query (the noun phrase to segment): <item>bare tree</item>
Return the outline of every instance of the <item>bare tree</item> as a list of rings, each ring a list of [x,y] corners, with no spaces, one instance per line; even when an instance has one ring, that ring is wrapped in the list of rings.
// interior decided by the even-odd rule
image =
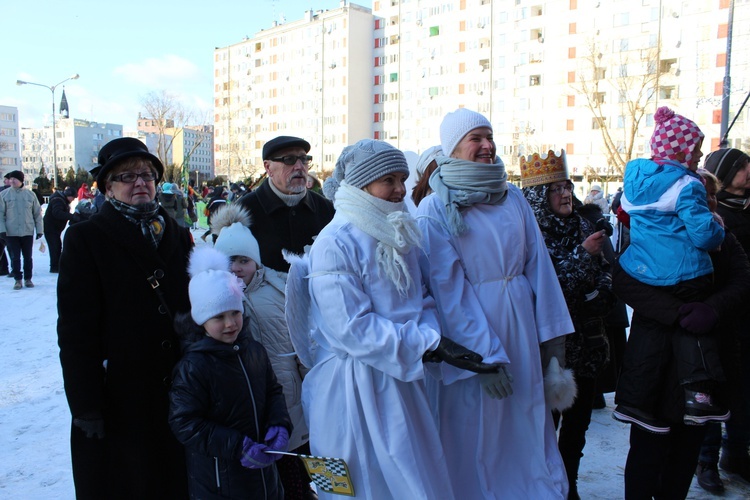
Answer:
[[[156,155],[164,165],[168,164],[167,159],[175,138],[174,135],[168,133],[168,129],[181,128],[185,126],[193,117],[193,113],[186,108],[179,100],[176,96],[164,90],[147,93],[141,100],[141,104],[148,118],[150,118],[156,123],[157,137],[157,148]]]
[[[589,44],[589,53],[580,59],[574,90],[585,98],[585,104],[592,114],[594,127],[599,129],[603,143],[602,153],[606,156],[608,167],[605,172],[597,172],[597,169],[587,168],[587,172],[602,180],[613,180],[622,176],[626,164],[633,156],[634,147],[639,136],[638,132],[659,83],[660,64],[658,47],[629,51],[622,51],[615,55],[605,56],[598,43],[592,40]],[[615,117],[607,116],[611,113],[618,113]]]

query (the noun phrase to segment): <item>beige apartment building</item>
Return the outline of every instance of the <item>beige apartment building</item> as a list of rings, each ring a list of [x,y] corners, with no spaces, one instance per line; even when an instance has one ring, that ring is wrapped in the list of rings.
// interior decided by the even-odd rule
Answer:
[[[653,129],[653,113],[664,104],[695,120],[706,134],[704,152],[719,148],[723,82],[728,61],[731,68],[730,123],[750,90],[750,0],[722,0],[685,1],[681,0],[374,0],[370,9],[343,2],[339,9],[306,14],[302,20],[275,26],[235,45],[215,51],[215,112],[217,173],[248,171],[261,165],[259,151],[266,139],[286,132],[312,139],[314,161],[320,170],[330,170],[342,148],[365,136],[385,140],[406,151],[420,152],[439,142],[439,122],[447,112],[463,106],[484,113],[493,124],[498,151],[512,174],[517,175],[520,155],[565,148],[570,168],[582,186],[594,181],[615,184],[627,158],[648,155],[648,140]],[[750,112],[746,107],[729,133],[730,147],[750,148]],[[730,9],[733,13],[732,50],[728,52]]]

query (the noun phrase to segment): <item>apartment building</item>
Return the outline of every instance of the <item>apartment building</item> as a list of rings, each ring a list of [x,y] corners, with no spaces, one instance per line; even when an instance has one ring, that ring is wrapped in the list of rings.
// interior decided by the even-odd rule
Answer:
[[[564,148],[575,180],[617,181],[627,158],[647,155],[655,110],[664,104],[695,120],[707,135],[704,152],[719,148],[723,84],[728,64],[730,69],[729,120],[738,117],[729,134],[729,146],[750,149],[750,109],[738,112],[750,89],[750,30],[744,29],[750,21],[750,0],[721,0],[694,2],[671,0],[373,0],[371,9],[343,2],[339,10],[307,12],[302,20],[278,25],[214,53],[215,141],[217,173],[235,178],[261,172],[260,148],[267,139],[280,134],[300,135],[311,141],[316,170],[331,170],[342,147],[364,137],[386,140],[402,150],[418,152],[439,143],[439,124],[445,113],[464,106],[485,114],[493,124],[498,151],[514,180],[518,178],[520,156]],[[730,9],[733,13],[732,48],[728,51]]]
[[[12,170],[19,170],[21,166],[19,122],[18,117],[18,111],[17,107],[0,105],[0,178]]]
[[[123,136],[123,126],[118,124],[100,123],[86,120],[70,118],[61,118],[56,121],[55,131],[56,135],[57,166],[60,173],[63,177],[66,171],[71,168],[75,171],[82,168],[89,171],[98,164],[98,153],[102,146],[113,139]],[[22,157],[24,172],[32,178],[37,177],[43,166],[49,176],[54,165],[53,152],[52,125],[39,128],[21,128]]]
[[[181,169],[186,167],[191,178],[198,179],[214,178],[214,149],[213,145],[214,127],[210,125],[205,126],[188,126],[167,129],[165,132],[171,136],[171,156],[175,165]]]
[[[302,19],[273,26],[228,47],[218,48],[214,51],[214,110],[216,175],[228,176],[232,180],[250,177],[256,178],[263,173],[262,147],[265,142],[278,135],[291,135],[303,137],[311,143],[312,169],[323,172],[333,170],[338,155],[345,146],[373,135],[372,101],[373,19],[371,9],[342,1],[339,8],[322,11],[306,11]]]

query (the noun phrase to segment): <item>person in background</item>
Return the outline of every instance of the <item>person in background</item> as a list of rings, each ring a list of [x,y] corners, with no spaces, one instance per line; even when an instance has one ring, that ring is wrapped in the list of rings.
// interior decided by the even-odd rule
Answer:
[[[646,432],[638,426],[631,426],[630,449],[626,466],[626,499],[659,498],[686,498],[694,472],[698,475],[698,483],[703,487],[707,486],[718,493],[723,489],[718,473],[712,478],[698,461],[708,426],[681,425],[685,410],[684,389],[680,383],[677,369],[673,359],[663,377],[659,399],[658,416],[680,424],[672,426],[670,434],[657,434]],[[729,401],[734,400],[733,413],[739,400],[731,392],[741,390],[743,385],[738,362],[738,334],[743,328],[744,313],[740,312],[747,302],[750,292],[750,263],[734,235],[727,230],[721,246],[710,251],[713,268],[714,285],[705,302],[716,315],[713,332],[718,342],[721,361],[729,379],[735,378],[734,383],[727,384]],[[645,285],[615,266],[614,292],[633,307],[639,317],[634,317],[634,325],[644,317],[671,328],[680,322],[681,310],[685,302],[662,288]],[[717,187],[710,173],[700,173],[705,178],[709,206],[713,211],[716,206],[715,194]],[[718,442],[715,456],[718,461]]]
[[[77,195],[79,202],[90,199],[93,199],[95,195],[89,190],[88,184],[84,182],[79,188]]]
[[[289,438],[289,448],[294,453],[310,455],[309,432],[304,417],[301,400],[302,371],[291,340],[285,316],[285,296],[286,274],[263,266],[260,260],[259,246],[250,229],[251,217],[239,204],[230,204],[216,211],[212,219],[212,230],[218,237],[213,247],[231,260],[230,269],[245,285],[243,301],[246,322],[250,328],[250,336],[266,349],[274,372],[283,388],[286,405],[294,429]],[[285,500],[304,500],[316,497],[310,486],[311,480],[302,462],[294,456],[283,456],[276,464],[284,489]]]
[[[189,288],[191,306],[190,313],[177,313],[175,324],[184,346],[185,354],[174,369],[174,379],[170,391],[169,425],[177,438],[186,448],[190,498],[266,499],[283,500],[284,492],[274,464],[283,455],[266,453],[270,451],[286,451],[293,428],[286,410],[282,388],[278,383],[265,349],[251,338],[250,329],[243,317],[243,282],[228,271],[229,257],[214,249],[205,247],[193,251],[188,269],[191,277]]]
[[[419,203],[416,217],[423,235],[424,252],[420,254],[420,266],[439,310],[444,335],[484,357],[484,362],[503,364],[502,370],[492,374],[477,374],[442,364],[440,380],[427,380],[454,492],[464,498],[528,498],[565,499],[568,491],[567,477],[557,443],[551,409],[572,404],[575,384],[560,369],[565,366],[565,336],[574,330],[561,288],[533,211],[519,189],[508,182],[503,162],[497,157],[492,126],[482,114],[463,108],[445,115],[440,127],[442,156],[437,157],[437,168],[429,178],[433,192]],[[558,391],[553,390],[553,381],[562,381]]]
[[[577,486],[578,472],[586,441],[585,435],[590,423],[597,378],[609,362],[610,354],[604,319],[616,301],[611,289],[610,264],[603,259],[602,252],[607,235],[605,230],[597,228],[578,213],[573,202],[573,184],[568,173],[565,150],[558,157],[552,150],[545,156],[534,154],[521,160],[522,190],[535,215],[557,275],[575,330],[565,338],[565,366],[571,368],[575,377],[577,392],[573,405],[561,412],[555,411],[555,420],[560,424],[558,444],[565,467],[569,485],[568,500],[579,500]]]
[[[12,274],[15,280],[13,290],[19,290],[24,286],[28,288],[33,288],[34,284],[32,280],[33,270],[33,249],[34,235],[36,231],[36,239],[40,239],[43,235],[43,223],[40,205],[35,194],[24,188],[24,176],[23,172],[16,170],[6,174],[10,188],[3,191],[0,195],[0,239],[4,239],[8,246],[12,261]],[[20,266],[23,259],[23,268]]]
[[[221,208],[227,205],[228,192],[226,190],[223,186],[215,186],[211,194],[207,200],[205,209],[207,218],[208,229],[206,231],[201,237],[204,242],[210,234],[212,237],[212,241],[216,242],[217,235],[212,233],[211,225],[213,215]]]
[[[600,207],[603,213],[607,213],[609,209],[609,205],[603,194],[602,187],[598,184],[593,184],[590,189],[589,194],[585,198],[583,204],[595,204]]]
[[[441,146],[437,145],[426,149],[419,157],[416,166],[416,170],[418,175],[417,182],[412,191],[412,199],[416,207],[422,200],[433,191],[429,185],[429,179],[431,175],[437,167],[436,157],[442,154]]]
[[[169,399],[168,394],[173,369],[182,353],[174,328],[172,313],[189,309],[187,264],[193,242],[188,230],[178,226],[156,202],[156,184],[165,172],[162,164],[138,138],[116,138],[102,147],[98,156],[97,183],[108,196],[100,211],[87,220],[73,225],[66,231],[57,282],[58,340],[65,392],[72,417],[70,434],[73,477],[77,499],[132,498],[188,498],[184,449],[171,432],[168,422]],[[86,285],[86,304],[81,303],[81,284]]]
[[[165,182],[162,186],[161,192],[158,196],[159,203],[166,211],[177,223],[180,227],[186,227],[185,214],[185,210],[187,209],[188,203],[184,195],[176,184]]]
[[[41,192],[38,187],[38,184],[34,183],[33,182],[31,186],[31,190],[35,195],[40,205],[40,206],[44,204],[44,198],[41,193]]]
[[[12,278],[13,276],[10,271],[10,267],[11,259],[6,251],[7,245],[5,239],[0,238],[0,276],[4,275]],[[10,178],[6,175],[3,179],[3,186],[0,186],[0,193],[1,193],[10,187]]]
[[[308,174],[306,186],[306,189],[311,190],[317,193],[322,193],[322,187],[320,182],[317,176],[315,171],[309,171]]]
[[[288,272],[289,263],[284,260],[282,249],[297,254],[302,254],[305,246],[311,244],[314,238],[333,217],[334,211],[333,204],[317,193],[306,188],[309,164],[312,158],[308,153],[311,145],[302,138],[287,136],[279,136],[265,143],[262,153],[264,167],[267,177],[263,183],[240,200],[241,205],[251,214],[253,221],[251,229],[260,247],[261,259],[264,265],[281,272]]]
[[[62,191],[56,191],[50,197],[43,219],[44,233],[49,251],[50,265],[50,273],[59,273],[59,263],[62,250],[62,244],[61,235],[68,223],[72,224],[83,220],[80,216],[70,212],[70,203],[76,199],[76,192],[73,187],[69,186]]]
[[[750,442],[750,384],[737,382],[750,380],[750,318],[747,313],[742,313],[732,326],[739,334],[738,342],[734,346],[733,367],[738,361],[741,368],[738,377],[728,376],[731,417],[725,422],[726,434],[722,439],[721,423],[708,423],[696,473],[699,485],[708,491],[715,493],[723,491],[723,484],[718,472],[718,465],[727,472],[738,474],[746,481],[750,481],[750,458],[747,453]],[[712,152],[706,156],[704,163],[706,171],[717,176],[716,184],[710,181],[705,184],[709,194],[715,193],[715,210],[721,217],[727,230],[738,240],[746,255],[750,255],[750,186],[750,157],[742,151],[734,148],[727,148]],[[709,206],[713,203],[709,196]]]

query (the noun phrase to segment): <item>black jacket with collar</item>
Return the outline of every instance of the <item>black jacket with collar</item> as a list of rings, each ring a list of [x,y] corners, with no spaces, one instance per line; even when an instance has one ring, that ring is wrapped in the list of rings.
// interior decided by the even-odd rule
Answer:
[[[274,193],[270,185],[270,180],[266,179],[257,189],[242,197],[239,203],[251,213],[252,219],[251,231],[259,243],[262,264],[280,272],[288,272],[290,266],[284,259],[282,253],[283,248],[299,255],[304,252],[304,246],[312,244],[314,238],[332,219],[335,211],[332,203],[322,196],[310,190],[306,190],[306,195],[297,205],[289,207]]]

